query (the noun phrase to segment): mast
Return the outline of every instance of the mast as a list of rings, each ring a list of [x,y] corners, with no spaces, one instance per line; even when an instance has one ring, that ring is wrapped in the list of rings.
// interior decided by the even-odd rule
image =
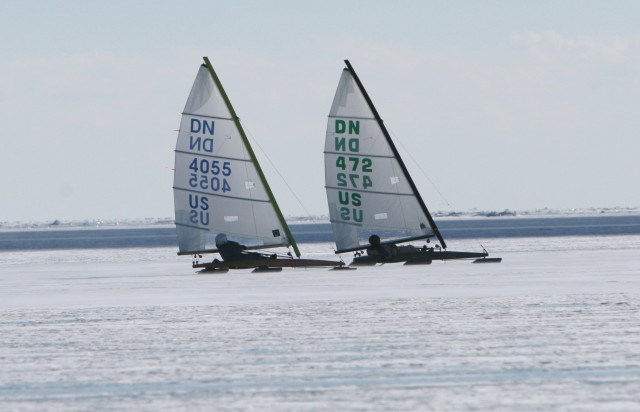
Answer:
[[[376,120],[384,135],[410,186],[430,224],[434,231],[435,236],[437,237],[441,244],[442,248],[446,249],[446,244],[436,224],[426,206],[400,155],[381,118],[355,71],[348,60],[344,60],[348,70],[353,77],[360,90],[373,113]]]
[[[254,165],[264,187],[268,197],[273,207],[287,237],[297,257],[300,258],[301,254],[293,236],[284,218],[276,200],[269,186],[254,152],[242,127],[239,119],[223,87],[208,58],[206,55],[203,59],[207,68],[218,88],[224,101],[238,130],[245,147]]]

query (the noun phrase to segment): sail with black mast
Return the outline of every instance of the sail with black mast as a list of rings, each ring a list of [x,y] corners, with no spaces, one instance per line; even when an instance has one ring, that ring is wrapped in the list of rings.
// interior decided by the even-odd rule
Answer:
[[[415,260],[427,263],[434,259],[485,258],[488,253],[456,252],[445,252],[447,245],[374,105],[349,61],[345,60],[346,67],[342,73],[329,114],[325,144],[325,181],[331,224],[337,248],[336,253],[356,252],[356,263],[395,261],[411,262]],[[421,240],[429,242],[432,237],[440,243],[436,246],[419,249],[412,246],[397,246],[398,244]],[[368,256],[359,256],[359,251],[367,249]]]

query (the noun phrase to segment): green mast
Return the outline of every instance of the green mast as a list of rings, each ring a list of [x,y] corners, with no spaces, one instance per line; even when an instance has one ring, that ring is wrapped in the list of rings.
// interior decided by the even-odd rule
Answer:
[[[238,130],[242,140],[261,180],[264,186],[266,192],[286,235],[290,242],[298,259],[301,255],[301,254],[293,236],[284,218],[276,200],[269,186],[254,152],[242,127],[239,119],[223,87],[207,56],[203,57],[205,64],[218,88],[224,100],[234,122]]]

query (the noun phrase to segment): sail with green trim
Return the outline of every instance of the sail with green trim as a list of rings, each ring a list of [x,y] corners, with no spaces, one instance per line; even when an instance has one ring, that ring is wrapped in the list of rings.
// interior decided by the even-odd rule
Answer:
[[[220,233],[250,249],[257,249],[293,245],[298,257],[299,252],[268,185],[232,106],[207,58],[199,69],[182,114],[175,152],[174,194],[175,216],[180,254],[190,254],[215,252],[215,237]]]

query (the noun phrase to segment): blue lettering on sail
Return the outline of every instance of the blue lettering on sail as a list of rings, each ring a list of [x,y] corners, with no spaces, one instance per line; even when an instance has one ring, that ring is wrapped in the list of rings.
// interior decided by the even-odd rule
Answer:
[[[214,120],[206,121],[208,120],[202,120],[195,118],[191,118],[191,133],[197,133],[214,135]]]
[[[209,200],[206,196],[202,196],[197,194],[189,194],[189,205],[191,209],[189,212],[189,219],[191,223],[195,225],[199,225],[208,226],[210,221],[209,206]]]
[[[213,153],[214,142],[213,138],[209,138],[195,137],[192,134],[190,137],[189,149],[191,150],[202,151],[210,153]]]

